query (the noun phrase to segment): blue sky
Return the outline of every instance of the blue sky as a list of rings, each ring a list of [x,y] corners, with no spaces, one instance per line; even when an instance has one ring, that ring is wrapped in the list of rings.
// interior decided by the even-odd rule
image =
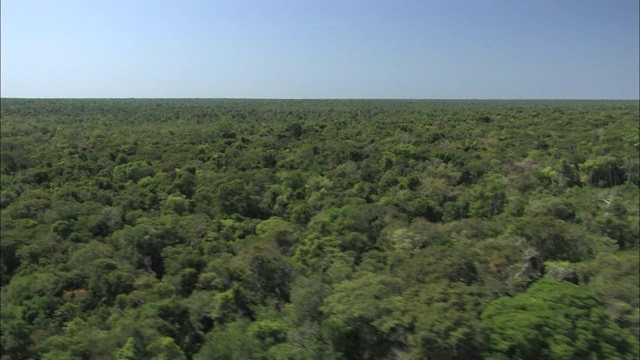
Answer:
[[[107,0],[56,1],[2,0],[1,5],[1,97],[210,98],[376,98],[485,99],[639,99],[639,0],[491,0],[447,1],[309,0],[217,1]]]

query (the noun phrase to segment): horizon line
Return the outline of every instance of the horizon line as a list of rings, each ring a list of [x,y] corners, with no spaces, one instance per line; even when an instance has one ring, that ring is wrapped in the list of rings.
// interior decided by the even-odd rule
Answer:
[[[307,101],[311,100],[326,101],[361,101],[365,100],[372,101],[378,100],[383,101],[640,101],[640,98],[273,98],[251,97],[8,97],[0,96],[1,100],[99,100],[271,100],[278,101],[303,100]]]

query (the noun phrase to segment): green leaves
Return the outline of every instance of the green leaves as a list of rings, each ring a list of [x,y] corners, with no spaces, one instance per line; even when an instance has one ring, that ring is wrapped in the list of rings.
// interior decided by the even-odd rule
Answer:
[[[387,275],[379,275],[371,273],[359,273],[351,280],[347,280],[335,285],[331,295],[325,299],[324,306],[320,309],[328,316],[322,324],[335,347],[348,354],[348,358],[367,358],[371,348],[376,348],[375,353],[387,353],[391,345],[388,337],[400,322],[396,313],[400,303],[401,281]]]
[[[565,260],[574,262],[586,260],[594,257],[596,253],[605,252],[612,252],[615,248],[614,241],[605,237],[585,231],[584,227],[578,225],[567,223],[561,220],[544,217],[529,218],[525,217],[513,228],[513,233],[524,237],[538,252],[543,261],[550,260]]]
[[[0,99],[0,169],[2,321],[1,354],[8,358],[79,359],[338,359],[427,358],[436,359],[633,357],[636,353],[625,333],[629,329],[638,339],[638,240],[640,232],[638,202],[638,102],[347,101],[187,100],[38,100]],[[579,285],[550,285],[548,278],[569,280]]]
[[[258,218],[262,218],[266,216],[266,209],[261,208],[258,194],[260,190],[254,184],[248,184],[244,181],[240,179],[236,179],[231,181],[220,184],[215,197],[216,203],[222,213],[229,215],[237,214],[248,217]]]
[[[336,285],[330,296],[326,298],[322,311],[329,314],[329,318],[346,324],[351,327],[363,326],[369,324],[382,333],[388,333],[398,322],[394,320],[392,315],[397,308],[400,300],[401,281],[386,275],[378,275],[371,273],[360,273],[352,280],[348,280]]]
[[[484,346],[484,338],[478,316],[481,309],[483,296],[481,288],[454,282],[442,281],[411,287],[404,292],[402,306],[402,320],[405,327],[412,330],[408,337],[408,341],[413,347],[412,355],[416,358],[461,359],[476,358]]]
[[[127,163],[115,166],[113,170],[114,178],[119,181],[123,181],[130,180],[134,182],[138,182],[141,178],[152,176],[154,172],[153,168],[149,164],[144,161],[137,161],[133,162]]]
[[[489,304],[482,315],[483,324],[487,327],[490,340],[490,351],[501,353],[512,358],[533,359],[567,359],[596,357],[601,358],[631,358],[638,355],[637,343],[629,332],[619,328],[602,309],[600,301],[588,290],[577,285],[543,278],[525,292],[512,298],[506,297],[498,299]]]
[[[237,321],[230,324],[222,330],[213,332],[204,344],[198,353],[194,356],[194,360],[223,360],[246,359],[258,359],[262,358],[263,352],[260,346],[260,342],[253,337],[248,337],[247,333],[249,325],[249,321]]]
[[[101,258],[92,262],[89,267],[90,275],[88,281],[88,290],[93,302],[111,304],[115,299],[117,295],[130,292],[133,288],[133,277],[129,273],[122,270],[115,260],[107,258]]]
[[[636,251],[627,251],[614,254],[601,254],[594,260],[573,266],[584,284],[604,301],[607,311],[615,322],[622,327],[632,330],[637,339],[640,334],[640,299],[638,295],[640,291],[640,257]]]

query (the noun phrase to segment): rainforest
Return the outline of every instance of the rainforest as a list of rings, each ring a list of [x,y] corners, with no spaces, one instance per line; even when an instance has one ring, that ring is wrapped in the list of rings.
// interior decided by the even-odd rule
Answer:
[[[639,101],[391,100],[110,99],[0,99],[1,193],[1,324],[0,355],[2,360],[143,359],[636,359],[639,355]]]

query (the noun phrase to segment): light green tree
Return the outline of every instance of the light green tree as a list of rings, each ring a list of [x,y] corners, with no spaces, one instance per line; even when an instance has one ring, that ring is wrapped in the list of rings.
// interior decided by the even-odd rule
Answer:
[[[594,294],[586,288],[567,282],[543,278],[525,292],[514,297],[503,297],[491,302],[482,315],[482,321],[487,330],[490,344],[490,357],[501,355],[513,359],[635,359],[638,355],[638,344],[632,334],[616,325],[604,310],[602,304]]]

